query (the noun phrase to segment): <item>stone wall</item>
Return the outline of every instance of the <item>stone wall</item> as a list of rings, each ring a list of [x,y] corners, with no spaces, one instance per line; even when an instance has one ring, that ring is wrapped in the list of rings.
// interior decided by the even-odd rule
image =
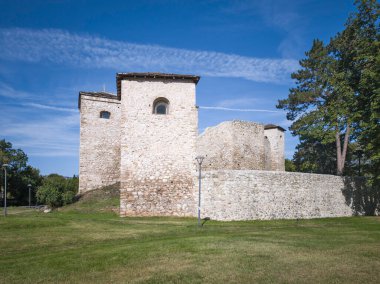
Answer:
[[[94,189],[116,183],[120,181],[120,102],[117,98],[113,99],[98,97],[90,95],[80,95],[80,148],[79,171],[80,180],[79,181],[79,192],[82,193]],[[107,111],[111,113],[110,119],[106,119],[100,118],[100,111]]]
[[[284,147],[285,143],[284,132],[278,128],[264,129],[265,141],[264,140],[265,145],[265,158],[266,160],[265,165],[267,165],[263,169],[271,171],[285,171],[285,164]]]
[[[121,195],[120,216],[170,215],[185,216],[193,216],[196,209],[194,193],[194,183],[193,176],[195,169],[196,144],[198,121],[198,113],[195,101],[195,82],[183,80],[137,79],[127,79],[121,81],[121,105],[122,109],[121,132]],[[158,98],[166,98],[169,102],[169,110],[167,115],[153,114],[153,102]]]
[[[258,169],[264,169],[265,165],[264,150],[264,127],[263,125],[251,122],[239,121],[226,121],[214,127],[207,128],[198,138],[197,147],[198,154],[205,156],[205,161],[203,167],[206,170],[227,169],[225,170]]]
[[[216,220],[229,220],[282,219],[333,217],[349,216],[353,214],[350,197],[346,194],[348,186],[343,178],[338,176],[301,173],[265,171],[249,171],[239,170],[231,171],[222,170],[218,171],[205,171],[202,180],[202,218],[207,217]]]

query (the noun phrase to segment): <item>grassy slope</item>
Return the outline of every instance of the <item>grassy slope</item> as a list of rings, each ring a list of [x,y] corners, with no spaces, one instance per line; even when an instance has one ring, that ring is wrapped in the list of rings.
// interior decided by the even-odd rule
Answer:
[[[0,283],[55,282],[96,283],[126,282],[137,283],[222,283],[285,282],[314,283],[377,283],[380,278],[380,217],[364,217],[292,221],[213,222],[209,222],[201,229],[196,228],[196,219],[186,218],[120,218],[108,208],[118,205],[113,196],[107,201],[96,201],[95,196],[92,205],[85,200],[59,211],[48,214],[33,212],[17,213],[6,218],[0,217],[1,240],[0,245]]]
[[[59,211],[69,212],[72,211],[79,213],[104,212],[119,212],[119,205],[120,201],[119,196],[120,196],[118,183],[113,185],[104,187],[100,189],[90,191],[80,196],[79,200],[71,205],[60,208],[59,207]]]

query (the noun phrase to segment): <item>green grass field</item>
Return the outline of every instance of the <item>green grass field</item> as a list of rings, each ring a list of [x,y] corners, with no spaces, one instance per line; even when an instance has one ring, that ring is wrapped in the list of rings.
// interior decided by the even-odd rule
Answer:
[[[231,222],[208,221],[202,229],[196,228],[196,218],[119,218],[111,209],[118,204],[116,198],[110,195],[106,201],[83,201],[61,210],[46,214],[24,209],[10,208],[8,218],[0,217],[0,283],[7,283],[380,283],[380,217],[362,217],[306,220]]]

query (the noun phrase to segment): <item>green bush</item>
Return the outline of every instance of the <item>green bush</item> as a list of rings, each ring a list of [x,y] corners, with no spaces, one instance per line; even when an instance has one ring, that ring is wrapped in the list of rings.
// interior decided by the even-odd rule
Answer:
[[[42,186],[38,188],[37,195],[37,199],[39,203],[45,204],[52,208],[58,207],[62,205],[62,195],[60,191],[56,188],[50,185],[42,185]]]
[[[74,202],[76,194],[78,190],[78,178],[74,176],[73,178],[66,178],[57,174],[52,174],[43,178],[42,184],[37,191],[37,199],[39,203],[45,204],[53,208],[60,207],[60,206],[69,204]]]
[[[73,203],[75,199],[75,193],[72,191],[67,191],[62,194],[62,199],[63,205],[67,205]]]

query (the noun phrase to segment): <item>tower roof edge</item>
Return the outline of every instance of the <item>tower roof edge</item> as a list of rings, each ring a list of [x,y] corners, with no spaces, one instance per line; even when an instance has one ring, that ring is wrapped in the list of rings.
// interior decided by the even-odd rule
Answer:
[[[121,95],[121,81],[124,79],[157,79],[176,80],[190,80],[194,83],[196,84],[200,81],[200,76],[195,75],[181,74],[159,73],[153,72],[139,73],[134,72],[130,73],[116,73],[117,93],[118,97],[122,96]]]
[[[274,129],[278,129],[284,132],[287,131],[282,127],[277,125],[271,124],[267,124],[264,126],[264,130]]]

